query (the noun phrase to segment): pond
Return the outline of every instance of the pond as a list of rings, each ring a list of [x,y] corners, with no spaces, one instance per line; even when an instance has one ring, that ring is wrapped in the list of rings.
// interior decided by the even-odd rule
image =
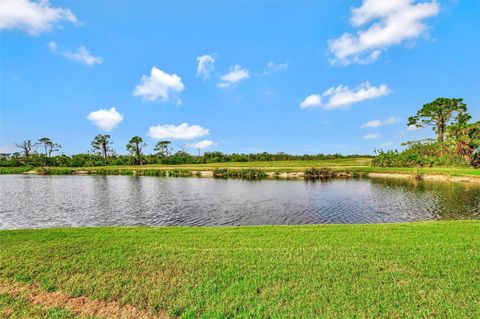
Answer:
[[[441,219],[480,219],[480,187],[476,185],[401,180],[367,179],[335,179],[315,182],[278,180],[249,181],[232,179],[143,177],[123,176],[48,176],[0,175],[0,229],[59,227],[132,225],[252,225],[346,223],[376,223],[418,221]]]

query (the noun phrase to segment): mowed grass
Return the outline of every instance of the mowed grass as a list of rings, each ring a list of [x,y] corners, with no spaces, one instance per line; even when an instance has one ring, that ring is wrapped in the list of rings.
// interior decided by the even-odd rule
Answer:
[[[279,170],[286,171],[302,171],[307,168],[312,167],[350,167],[363,166],[368,167],[371,162],[371,158],[343,158],[341,159],[304,161],[300,160],[292,161],[264,161],[242,162],[226,162],[218,163],[196,164],[162,165],[164,164],[137,165],[139,166],[131,165],[110,166],[96,167],[86,167],[82,168],[87,170],[100,168],[111,169],[160,169],[171,170],[175,169],[194,170],[213,170],[216,168],[243,169],[248,168],[253,168],[264,169],[270,171],[275,171]]]
[[[219,163],[197,164],[165,165],[160,164],[142,165],[131,165],[109,166],[95,167],[69,168],[66,169],[85,170],[96,170],[100,169],[107,170],[147,170],[151,169],[166,170],[185,170],[190,171],[213,170],[217,168],[236,169],[245,169],[249,168],[263,170],[266,172],[302,172],[309,168],[316,167],[314,168],[327,167],[339,171],[346,171],[350,172],[354,171],[359,172],[397,173],[414,174],[434,174],[456,176],[480,176],[480,169],[464,167],[435,167],[413,168],[405,167],[399,168],[385,167],[370,167],[372,158],[344,158],[340,159],[303,161],[301,160],[295,161],[265,161],[243,162],[229,162]]]
[[[353,167],[352,170],[360,172],[364,172],[393,173],[418,174],[444,175],[455,176],[467,176],[480,177],[480,169],[471,167],[472,168],[464,167],[425,167],[415,168],[403,167],[399,168],[393,167]]]
[[[159,170],[168,171],[180,170],[181,171],[212,171],[218,168],[223,169],[239,170],[244,169],[256,169],[268,172],[303,172],[307,169],[313,167],[317,168],[326,167],[336,171],[355,172],[365,172],[417,174],[432,174],[454,176],[475,176],[480,177],[480,169],[464,167],[431,167],[417,168],[403,167],[399,168],[391,167],[371,167],[371,158],[360,157],[358,158],[346,158],[327,160],[320,160],[304,161],[300,160],[294,161],[265,161],[243,162],[231,162],[200,164],[191,164],[169,165],[158,164],[142,165],[115,165],[92,167],[52,167],[52,173],[74,174],[79,171],[90,171],[94,172],[100,170],[104,172],[113,171]],[[8,168],[0,168],[0,174],[22,173],[34,169],[21,167],[12,169]]]
[[[0,277],[22,282],[39,284],[45,290],[102,300],[117,301],[155,312],[166,311],[172,316],[187,318],[368,318],[376,317],[403,318],[480,318],[480,221],[449,221],[399,224],[232,227],[132,227],[88,228],[0,231]]]

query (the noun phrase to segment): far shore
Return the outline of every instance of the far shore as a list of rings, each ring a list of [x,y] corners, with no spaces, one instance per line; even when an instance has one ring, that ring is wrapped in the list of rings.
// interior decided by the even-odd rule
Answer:
[[[305,173],[309,169],[319,170],[313,178],[337,177],[342,178],[359,177],[378,178],[388,178],[467,183],[480,184],[480,169],[464,167],[421,167],[417,168],[405,167],[370,167],[370,159],[364,158],[357,158],[348,160],[302,161],[229,162],[215,163],[171,165],[132,165],[77,167],[11,167],[0,167],[0,174],[14,174],[18,173],[25,174],[52,175],[128,175],[143,176],[202,177],[207,178],[220,177],[230,177],[260,179],[309,179],[313,177]]]

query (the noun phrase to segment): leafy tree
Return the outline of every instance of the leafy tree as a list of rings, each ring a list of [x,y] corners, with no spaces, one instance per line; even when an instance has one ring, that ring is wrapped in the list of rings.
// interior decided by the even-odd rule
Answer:
[[[429,103],[423,105],[423,107],[418,111],[416,115],[409,118],[408,125],[412,125],[419,127],[433,126],[434,130],[437,135],[437,142],[443,143],[445,139],[446,130],[454,114],[456,114],[457,119],[467,112],[467,106],[463,103],[463,99],[459,98],[437,98],[437,99]]]
[[[447,131],[447,141],[449,145],[453,148],[454,153],[463,156],[466,160],[471,161],[473,153],[480,147],[480,121],[469,123],[471,117],[467,112],[461,116],[458,117],[457,122],[448,126]]]
[[[136,165],[140,165],[141,163],[142,150],[146,145],[146,143],[144,143],[142,138],[138,136],[133,136],[130,140],[126,146],[128,152],[134,156],[134,160]]]
[[[113,144],[110,140],[110,135],[106,134],[104,135],[100,134],[95,137],[91,143],[93,149],[95,153],[100,153],[106,166],[108,159],[108,154],[112,151],[110,147],[111,144]]]
[[[158,152],[158,154],[164,157],[169,155],[169,145],[172,143],[169,141],[160,141],[155,145],[154,150]]]
[[[48,164],[48,159],[51,157],[52,153],[59,151],[61,147],[61,145],[52,141],[50,138],[44,137],[38,140],[37,144],[43,147],[44,151],[45,159],[45,164]]]
[[[32,142],[31,140],[25,140],[20,143],[15,143],[15,146],[21,149],[23,149],[22,150],[27,162],[29,161],[30,157],[30,156],[34,151],[36,148],[37,144]]]

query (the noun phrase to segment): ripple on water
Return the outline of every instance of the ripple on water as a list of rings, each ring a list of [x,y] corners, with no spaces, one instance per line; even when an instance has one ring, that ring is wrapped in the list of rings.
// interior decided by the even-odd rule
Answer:
[[[480,219],[480,187],[463,184],[431,182],[413,182],[400,180],[341,179],[313,182],[273,180],[256,181],[232,180],[221,180],[202,178],[176,178],[113,176],[43,176],[1,175],[0,180],[0,229],[79,226],[134,225],[183,225],[187,226],[214,225],[312,224],[325,223],[375,223],[417,221],[437,219]]]

